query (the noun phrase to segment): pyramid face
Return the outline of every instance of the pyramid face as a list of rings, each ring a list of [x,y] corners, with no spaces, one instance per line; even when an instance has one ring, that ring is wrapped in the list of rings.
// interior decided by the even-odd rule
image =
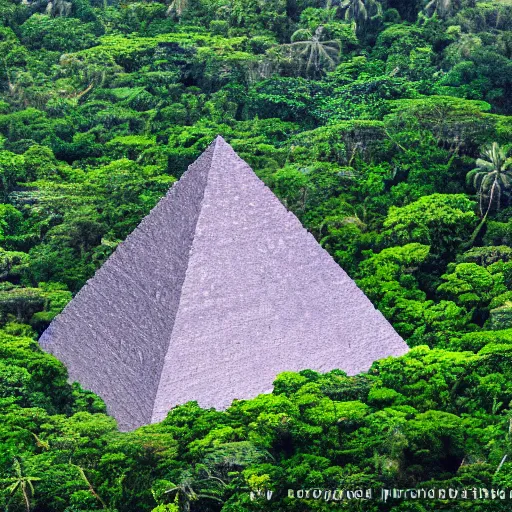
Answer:
[[[357,286],[223,139],[219,136],[103,265],[41,336],[40,345],[67,365],[70,377],[102,397],[123,431],[164,419],[171,407],[195,399],[203,407],[225,408],[236,398],[247,399],[269,391],[278,372],[311,369],[324,372],[338,367],[350,374],[366,371],[374,360],[407,352],[406,344]]]

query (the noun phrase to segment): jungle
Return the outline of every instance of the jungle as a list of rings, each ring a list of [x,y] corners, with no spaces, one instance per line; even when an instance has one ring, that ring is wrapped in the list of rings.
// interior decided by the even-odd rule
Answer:
[[[8,512],[118,512],[385,511],[409,512],[466,510],[487,512],[511,510],[510,500],[352,500],[339,503],[289,499],[286,489],[473,488],[512,489],[512,0],[0,0],[0,507]],[[163,422],[121,434],[100,398],[68,380],[64,365],[38,348],[37,338],[122,241],[218,134],[224,137],[361,288],[410,346],[408,355],[376,361],[368,372],[350,377],[339,369],[323,374],[308,370],[276,376],[273,393],[235,402],[225,411],[201,408],[194,401],[172,409]]]

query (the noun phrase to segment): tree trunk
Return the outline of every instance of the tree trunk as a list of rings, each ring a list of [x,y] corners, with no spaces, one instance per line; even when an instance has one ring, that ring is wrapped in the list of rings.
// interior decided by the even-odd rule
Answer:
[[[490,194],[488,206],[485,214],[481,221],[473,233],[468,243],[464,248],[470,248],[473,244],[486,221],[492,205],[495,189],[497,181],[497,177],[493,183]]]

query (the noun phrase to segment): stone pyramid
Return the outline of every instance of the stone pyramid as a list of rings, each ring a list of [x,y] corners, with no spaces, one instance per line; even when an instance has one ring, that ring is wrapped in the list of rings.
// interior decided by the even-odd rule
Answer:
[[[247,399],[271,390],[273,381],[279,372],[311,369],[324,372],[338,367],[351,375],[368,369],[374,360],[407,352],[406,344],[358,287],[224,140],[219,136],[117,249],[41,336],[40,345],[67,365],[70,378],[101,396],[123,431],[162,420],[173,406],[195,399],[203,407],[227,408],[234,399]]]

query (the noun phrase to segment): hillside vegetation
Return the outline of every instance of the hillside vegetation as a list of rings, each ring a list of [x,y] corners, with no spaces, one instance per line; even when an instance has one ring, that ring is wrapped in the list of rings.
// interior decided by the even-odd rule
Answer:
[[[321,500],[295,501],[285,497],[287,488],[512,488],[512,2],[506,0],[171,0],[141,2],[108,0],[0,0],[0,506],[7,511],[66,512],[195,512],[348,510],[421,512],[438,510],[507,511],[510,501],[326,502]],[[224,136],[379,308],[412,349],[406,356],[377,361],[367,374],[349,377],[339,370],[322,375],[309,370],[277,376],[274,393],[235,403],[227,411],[203,410],[193,402],[173,409],[164,422],[121,435],[98,397],[69,383],[64,365],[38,349],[36,338],[218,133]],[[271,502],[257,496],[269,490],[275,491]]]

